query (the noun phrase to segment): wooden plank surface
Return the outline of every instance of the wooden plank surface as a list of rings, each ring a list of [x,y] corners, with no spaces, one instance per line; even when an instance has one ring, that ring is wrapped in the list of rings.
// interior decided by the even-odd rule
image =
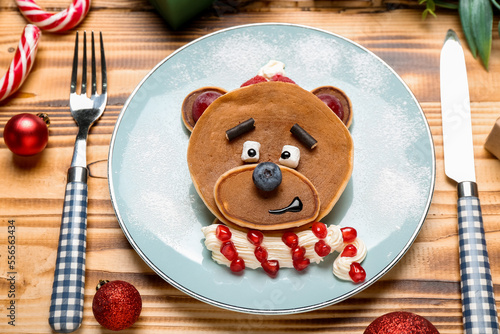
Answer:
[[[186,43],[212,32],[235,25],[265,22],[285,22],[308,25],[339,34],[364,46],[386,61],[404,80],[419,100],[430,125],[436,151],[437,181],[429,214],[419,237],[404,258],[386,275],[372,286],[344,302],[308,313],[283,316],[257,316],[226,311],[200,302],[177,290],[157,276],[132,249],[118,225],[110,200],[106,178],[89,178],[87,269],[86,277],[84,323],[78,333],[105,333],[92,316],[91,306],[95,283],[101,278],[126,280],[134,284],[143,295],[143,309],[140,320],[125,333],[310,333],[362,333],[368,324],[382,314],[400,309],[426,316],[443,333],[462,333],[458,259],[458,248],[455,185],[444,177],[439,94],[439,54],[446,31],[453,27],[463,39],[458,17],[455,11],[438,11],[438,17],[423,21],[416,1],[223,1],[177,31],[171,30],[145,0],[94,0],[87,18],[77,29],[103,31],[105,38],[109,85],[112,92],[105,114],[90,131],[88,161],[105,160],[114,124],[124,103],[137,84],[158,62]],[[1,140],[0,147],[0,333],[51,333],[47,321],[66,174],[77,129],[68,111],[68,84],[75,30],[67,33],[43,34],[34,69],[20,91],[0,105],[0,132],[13,115],[23,112],[48,111],[52,120],[49,145],[41,155],[30,158],[14,157]],[[497,303],[500,299],[500,162],[482,148],[486,138],[500,112],[500,41],[495,33],[489,73],[466,51],[472,108],[473,134],[477,173]],[[10,63],[25,21],[11,0],[0,0],[0,68],[6,69]],[[8,220],[15,220],[17,244],[16,327],[8,325],[7,310],[8,303],[7,230]],[[39,3],[54,12],[65,8],[70,1],[48,0]],[[102,165],[95,172],[106,175]]]

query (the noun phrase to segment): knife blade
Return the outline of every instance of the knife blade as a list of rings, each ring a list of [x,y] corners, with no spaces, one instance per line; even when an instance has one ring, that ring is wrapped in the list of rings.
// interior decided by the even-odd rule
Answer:
[[[471,118],[470,101],[464,53],[457,34],[451,28],[447,33],[442,49],[440,59],[440,80],[442,124],[445,172],[447,176],[457,182],[458,200],[457,204],[459,232],[460,270],[464,334],[476,334],[499,333],[498,319],[484,231],[475,173]]]

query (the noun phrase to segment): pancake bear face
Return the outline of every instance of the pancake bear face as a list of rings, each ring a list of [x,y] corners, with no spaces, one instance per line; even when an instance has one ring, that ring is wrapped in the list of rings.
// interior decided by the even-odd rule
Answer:
[[[279,82],[265,82],[237,89],[220,96],[207,108],[192,130],[187,154],[189,170],[195,187],[206,205],[221,222],[242,227],[263,230],[277,230],[298,227],[320,219],[329,213],[343,191],[351,175],[353,163],[353,143],[348,129],[329,107],[313,94],[294,84]],[[313,137],[317,144],[306,143],[301,135],[297,135],[296,129],[305,132],[305,136]],[[227,130],[236,128],[237,134],[228,139]]]

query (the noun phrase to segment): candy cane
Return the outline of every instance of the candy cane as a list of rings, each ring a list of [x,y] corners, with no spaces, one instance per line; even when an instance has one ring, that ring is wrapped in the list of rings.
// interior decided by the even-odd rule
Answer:
[[[81,22],[89,11],[91,0],[73,0],[72,4],[66,9],[57,13],[50,13],[45,11],[33,0],[16,0],[16,4],[23,15],[28,21],[38,26],[40,29],[52,32],[63,31],[73,28]]]
[[[38,47],[38,43],[41,36],[41,31],[37,26],[28,24],[24,29],[13,59],[7,72],[0,80],[0,101],[1,101],[17,91],[27,77],[33,65]]]

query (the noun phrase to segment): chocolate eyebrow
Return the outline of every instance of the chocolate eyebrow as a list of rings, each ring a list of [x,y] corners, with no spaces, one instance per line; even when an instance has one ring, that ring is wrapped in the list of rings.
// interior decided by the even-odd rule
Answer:
[[[317,141],[306,131],[296,123],[297,124],[294,124],[290,130],[291,133],[303,144],[310,149],[314,149],[317,145]]]
[[[230,141],[254,129],[255,127],[255,119],[251,118],[247,120],[226,131],[226,139]]]

